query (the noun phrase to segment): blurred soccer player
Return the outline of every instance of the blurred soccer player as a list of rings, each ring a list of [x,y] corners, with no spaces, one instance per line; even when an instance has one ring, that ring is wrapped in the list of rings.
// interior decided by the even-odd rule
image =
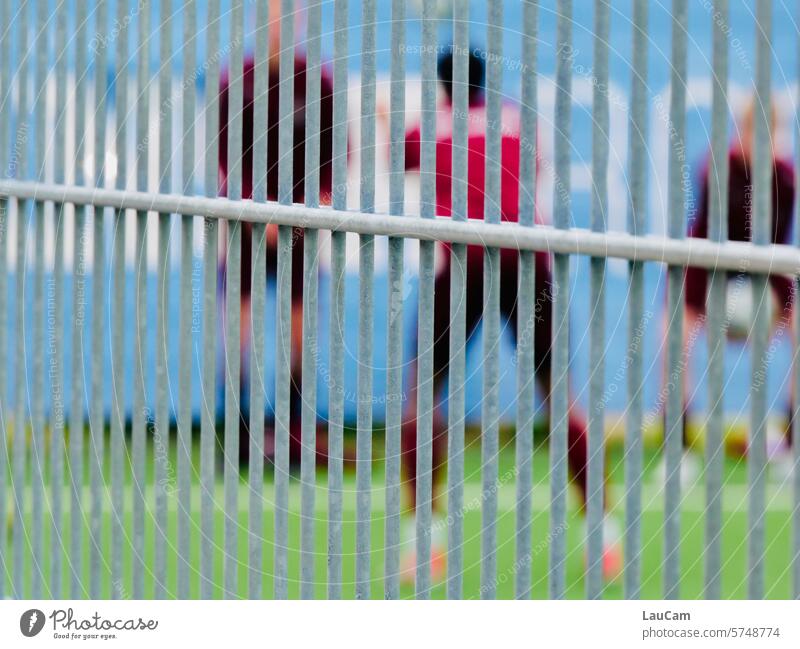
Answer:
[[[754,101],[748,108],[739,126],[739,132],[729,151],[728,213],[727,217],[728,239],[735,241],[751,241],[752,235],[753,185],[751,175],[755,111],[759,110]],[[770,241],[775,244],[790,244],[795,189],[793,168],[791,162],[773,156],[771,205]],[[728,338],[744,340],[748,338],[752,329],[755,300],[749,275],[730,271],[727,275],[726,327]],[[690,267],[686,270],[685,288],[686,318],[684,332],[684,358],[688,357],[692,344],[705,320],[707,273],[706,269]],[[791,321],[793,308],[794,284],[790,278],[782,275],[769,275],[770,330],[773,335],[778,329],[787,330],[787,339],[792,335]],[[700,201],[696,218],[689,222],[688,236],[704,238],[708,237],[710,160],[705,163],[700,182]],[[685,382],[684,444],[686,442],[686,423],[690,409],[690,383],[688,375]],[[770,117],[770,142],[775,143],[776,115],[774,110]],[[788,406],[789,424],[786,431],[786,439],[789,443],[793,408]]]
[[[484,96],[485,67],[482,58],[473,51],[469,56],[469,87],[467,209],[469,219],[484,219],[485,156],[487,118]],[[534,333],[535,380],[545,399],[549,398],[551,384],[552,289],[549,254],[535,253],[535,320]],[[453,56],[451,52],[441,56],[438,65],[439,79],[445,95],[445,104],[437,111],[436,190],[437,216],[451,216],[452,158],[452,78]],[[515,107],[505,106],[502,113],[501,174],[501,219],[516,223],[519,214],[520,170],[520,153],[519,114]],[[439,394],[448,376],[450,309],[450,276],[452,264],[449,245],[444,245],[439,248],[444,259],[435,276],[434,339],[434,394]],[[467,246],[467,268],[454,271],[465,273],[466,299],[466,334],[468,341],[480,321],[483,307],[483,247]],[[584,502],[586,497],[587,434],[585,418],[575,404],[570,407],[568,421],[568,461],[571,474]],[[517,337],[516,310],[518,283],[518,251],[503,248],[500,252],[500,309],[510,332]],[[413,503],[416,487],[416,387],[415,383],[404,414],[402,460]],[[447,427],[442,408],[438,406],[434,414],[433,445],[433,482],[437,485],[446,461]],[[618,543],[609,530],[603,561],[605,574],[610,577],[617,573],[621,565],[621,553]],[[406,169],[419,169],[421,128],[417,126],[408,131],[406,137]],[[443,576],[445,559],[443,539],[434,534],[431,565],[434,578]],[[403,557],[403,579],[412,579],[416,556],[410,551]],[[538,210],[535,222],[541,222]],[[528,435],[533,431],[518,431]]]
[[[267,167],[266,188],[268,200],[278,200],[279,144],[279,67],[281,47],[280,36],[280,0],[270,0],[267,122],[261,125],[254,125],[254,61],[252,55],[245,58],[242,121],[242,198],[252,198],[253,178],[253,146],[256,129],[267,135]],[[290,455],[292,461],[299,461],[301,440],[300,434],[302,321],[303,229],[295,227],[292,238],[292,273],[291,284],[292,306],[291,412]],[[290,118],[293,122],[292,170],[293,174],[293,202],[301,204],[304,200],[306,117],[306,60],[300,51],[294,51],[294,101]],[[252,225],[242,223],[241,319],[241,428],[247,431],[249,403],[249,368]],[[332,184],[332,159],[333,89],[332,78],[323,65],[320,71],[321,80],[320,99],[320,203],[330,203]],[[228,175],[227,134],[229,116],[228,85],[229,74],[226,70],[222,76],[220,93],[219,160],[221,193],[226,196]],[[266,229],[266,271],[268,279],[275,280],[277,268],[277,225],[268,225]],[[250,446],[243,442],[240,447],[240,454],[246,456]],[[266,454],[271,451],[269,443],[264,446]],[[225,254],[221,258],[223,274]],[[254,430],[251,434],[264,434]]]

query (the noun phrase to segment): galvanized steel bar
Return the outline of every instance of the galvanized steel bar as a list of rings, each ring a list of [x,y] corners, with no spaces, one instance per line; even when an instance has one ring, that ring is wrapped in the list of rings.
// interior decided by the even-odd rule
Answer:
[[[105,484],[103,473],[105,426],[105,345],[106,317],[105,294],[106,260],[104,226],[106,208],[95,206],[93,210],[93,243],[91,355],[90,450],[89,467],[91,503],[90,508],[90,598],[101,598],[104,557],[102,528]],[[94,123],[94,184],[98,187],[105,187],[105,155],[107,144],[106,137],[107,52],[105,47],[94,47],[94,82],[95,90],[93,119]],[[108,28],[107,0],[98,0],[95,10],[95,32],[102,35]]]
[[[767,353],[770,331],[769,285],[767,275],[759,274],[752,277],[754,315],[751,333],[752,343],[752,355],[750,403],[750,434],[747,459],[748,479],[748,599],[762,599],[765,593],[764,577],[766,481],[767,387],[769,360]],[[758,0],[756,8],[755,34],[756,54],[754,89],[754,123],[752,166],[753,177],[752,194],[753,205],[752,240],[755,245],[768,245],[771,240],[772,175],[773,171],[771,112],[771,69],[772,3],[767,0]]]
[[[398,599],[400,595],[400,578],[401,474],[400,470],[403,391],[403,294],[404,238],[391,236],[388,241],[388,304],[385,433],[385,518],[384,595],[386,599]],[[390,97],[390,132],[389,213],[403,215],[405,198],[405,63],[406,21],[405,0],[393,0],[391,7],[392,28],[391,32]]]
[[[45,431],[45,414],[44,407],[46,386],[45,381],[44,278],[45,268],[44,251],[45,205],[44,201],[34,201],[34,223],[35,261],[33,281],[33,317],[32,330],[33,340],[32,387],[31,396],[32,434],[31,438],[32,484],[30,543],[32,563],[30,571],[31,597],[38,599],[42,596],[45,580],[44,553]],[[33,98],[35,144],[34,177],[44,180],[45,173],[46,125],[46,95],[48,68],[47,22],[35,24],[36,68],[34,78],[34,93]],[[40,16],[43,3],[39,0],[34,6],[35,15]]]
[[[168,355],[169,249],[171,223],[171,213],[158,212],[157,229],[150,232],[157,240],[157,278],[155,364],[155,415],[153,435],[154,489],[154,599],[164,599],[168,594],[166,581],[167,561],[168,510],[167,497],[174,475],[170,475],[169,450],[170,446],[169,429],[170,421]],[[159,175],[158,186],[160,193],[169,191],[172,172],[172,9],[170,0],[161,0],[158,35],[159,51],[158,91],[159,109],[157,118]]]
[[[644,266],[640,260],[629,263],[628,340],[627,395],[628,404],[625,421],[625,477],[626,483],[624,561],[624,596],[629,599],[638,599],[640,590],[642,439],[642,392],[643,338],[647,324],[644,318],[643,296]],[[628,167],[630,191],[628,211],[628,232],[639,234],[645,230],[647,157],[646,153],[647,85],[647,49],[649,45],[647,34],[647,21],[648,3],[644,0],[634,0],[632,48],[633,55]]]
[[[177,597],[185,600],[190,594],[192,566],[191,562],[192,502],[192,423],[191,400],[192,370],[192,284],[194,260],[193,245],[194,217],[190,215],[181,215],[181,270],[179,338],[179,376],[177,418],[177,460],[178,554]],[[195,81],[197,17],[195,0],[185,0],[182,10],[183,32],[182,55],[183,63],[182,100],[182,179],[183,193],[193,194],[195,157],[194,128],[196,109],[196,85]]]
[[[0,25],[8,26],[0,28],[0,169],[3,178],[9,175],[9,163],[8,157],[11,117],[11,89],[12,85],[10,60],[11,56],[11,29],[12,9],[10,3],[0,2]],[[9,199],[0,199],[0,329],[0,352],[5,360],[9,352],[7,288],[8,284],[9,264],[7,249],[9,222]],[[8,453],[8,435],[4,434],[0,443],[0,520],[7,520],[7,508],[9,488],[8,479],[9,458]],[[9,411],[7,364],[4,360],[0,365],[0,430],[8,431]],[[0,599],[5,597],[8,570],[8,534],[0,534]]]
[[[516,363],[517,367],[517,403],[515,449],[516,491],[516,527],[515,596],[519,599],[530,598],[532,565],[532,497],[533,475],[532,469],[535,384],[534,332],[536,320],[535,295],[535,254],[529,251],[520,254],[518,286]],[[527,227],[533,227],[535,222],[537,172],[536,167],[537,98],[536,63],[536,46],[538,1],[526,0],[523,5],[522,46],[522,59],[525,63],[522,72],[521,109],[519,223]]]
[[[252,228],[251,309],[251,316],[249,428],[250,432],[248,477],[249,481],[249,542],[248,555],[249,579],[248,594],[251,599],[259,599],[262,593],[263,568],[264,438],[264,414],[265,408],[264,363],[265,344],[264,323],[266,292],[266,230],[264,224],[254,224]],[[253,114],[254,124],[268,124],[268,118],[268,7],[266,3],[259,3],[256,10],[254,77],[254,101]],[[255,129],[253,147],[253,201],[264,202],[267,198],[267,137],[265,129]]]
[[[133,515],[132,544],[133,555],[132,594],[136,600],[144,597],[145,574],[149,571],[145,558],[145,548],[144,543],[147,488],[146,483],[146,440],[149,412],[146,401],[144,365],[147,307],[146,284],[147,262],[147,232],[148,206],[140,206],[136,212],[135,253],[134,265],[135,273],[135,330],[133,381],[131,461],[133,493],[132,511]],[[137,59],[136,146],[136,184],[138,191],[148,191],[148,161],[150,86],[149,61],[151,4],[149,0],[142,0],[138,16],[136,53]]]
[[[111,520],[111,597],[118,600],[125,595],[123,570],[124,548],[130,542],[125,527],[125,514],[124,489],[126,480],[125,461],[125,389],[124,354],[125,336],[124,332],[125,312],[125,234],[126,210],[116,210],[114,216],[112,265],[111,346],[112,403],[111,418],[111,461],[110,468],[112,513]],[[121,190],[126,189],[128,151],[126,137],[129,125],[128,88],[129,79],[128,40],[128,13],[130,9],[128,0],[118,0],[116,19],[114,25],[116,32],[115,97],[116,140],[115,145],[116,167],[116,187]]]
[[[276,350],[275,441],[275,474],[274,581],[273,594],[276,599],[288,598],[288,512],[289,462],[291,354],[291,293],[292,261],[292,227],[281,226],[278,233]],[[293,156],[294,54],[294,48],[286,44],[294,42],[294,12],[295,2],[291,0],[281,0],[279,80],[279,148],[278,199],[281,204],[288,205],[293,201]]]
[[[372,444],[373,427],[372,420],[374,293],[374,236],[368,234],[360,236],[359,267],[359,283],[357,397],[356,488],[356,542],[355,595],[357,599],[368,599],[370,595]],[[360,194],[360,211],[366,214],[374,213],[375,175],[375,115],[376,105],[375,64],[376,36],[375,31],[376,11],[375,0],[364,0],[362,4],[361,65],[360,157],[361,163]]]
[[[24,525],[25,487],[27,469],[26,436],[26,391],[23,386],[27,384],[25,344],[21,342],[16,345],[16,410],[14,424],[12,471],[12,495],[14,499],[14,515],[12,524],[13,562],[12,582],[15,599],[23,599],[25,595],[24,582],[25,551],[26,547]],[[16,334],[21,340],[24,336],[25,320],[25,303],[24,299],[26,254],[27,202],[18,202],[16,206],[17,221],[16,276]],[[25,107],[26,103],[20,102],[19,107]]]
[[[587,561],[585,583],[587,599],[600,599],[603,589],[603,547],[605,438],[603,393],[606,387],[605,376],[605,287],[606,259],[599,255],[590,259],[590,301],[591,307],[590,348],[589,409],[587,449],[588,453],[586,519],[587,530],[586,543]],[[608,173],[610,129],[610,103],[608,95],[609,67],[610,3],[606,0],[595,0],[593,45],[593,66],[598,82],[593,85],[592,178],[591,229],[596,232],[606,231],[608,204]]]
[[[52,281],[52,293],[48,297],[48,337],[51,341],[51,362],[49,372],[51,383],[51,405],[50,480],[51,484],[50,505],[50,594],[54,599],[63,597],[63,563],[65,538],[63,525],[64,507],[65,396],[64,347],[59,341],[67,341],[64,317],[64,276],[66,241],[64,234],[66,212],[64,202],[55,201],[54,207],[55,256]],[[68,44],[67,35],[67,1],[63,0],[58,5],[55,18],[55,56],[56,108],[53,149],[54,160],[53,175],[56,183],[63,183],[65,178],[66,125]],[[6,269],[4,239],[0,244],[0,267]],[[0,311],[4,310],[5,287],[0,285]],[[4,381],[0,379],[0,394],[5,394]],[[4,507],[0,507],[0,520],[4,519]],[[4,445],[0,445],[0,463],[3,463],[2,452]],[[7,24],[0,15],[0,25]],[[0,554],[3,554],[2,545],[0,542]],[[0,476],[0,485],[5,482]]]
[[[462,244],[452,244],[451,251],[449,351],[448,366],[448,469],[447,473],[448,515],[447,596],[451,599],[460,599],[463,595],[463,562],[464,456],[466,305],[465,271],[467,263],[466,246]],[[465,0],[458,0],[454,6],[453,31],[453,54],[452,169],[452,219],[464,222],[467,218],[468,160],[469,62],[469,3]]]
[[[550,527],[551,538],[549,596],[555,600],[565,597],[566,557],[566,509],[569,396],[568,374],[569,358],[569,255],[555,254],[553,264],[553,319],[550,409],[550,486],[551,490]],[[560,0],[558,6],[555,116],[554,143],[554,174],[553,221],[556,228],[569,229],[571,220],[570,178],[572,81],[572,32],[573,6],[571,0]]]
[[[154,599],[165,599],[168,595],[166,579],[167,563],[168,506],[167,498],[174,476],[170,476],[169,439],[170,410],[169,405],[168,348],[167,328],[168,304],[170,215],[165,213],[158,213],[157,229],[151,231],[151,235],[156,238],[157,252],[156,328],[155,347],[155,410],[152,431],[154,514],[154,561],[153,565],[154,587]]]
[[[225,301],[225,356],[226,362],[225,381],[224,482],[225,529],[224,590],[222,595],[226,598],[235,598],[238,593],[238,505],[240,421],[241,298],[241,225],[236,221],[227,222],[227,233]],[[242,186],[243,28],[244,13],[242,0],[233,0],[231,7],[231,51],[229,67],[227,145],[229,168],[227,180],[227,197],[232,203],[242,198]]]
[[[304,599],[311,599],[314,595],[315,528],[317,379],[316,374],[317,335],[318,323],[318,230],[306,228],[304,237],[303,300],[302,329],[303,333],[301,393],[303,397],[301,409],[301,569],[300,596]],[[311,207],[319,207],[320,169],[320,107],[321,69],[320,65],[321,3],[312,1],[307,8],[306,60],[306,90],[305,173],[304,184],[305,204]]]
[[[487,248],[484,252],[483,287],[483,397],[481,415],[482,512],[481,549],[481,599],[495,599],[497,584],[497,489],[499,458],[499,359],[500,327],[500,250]],[[498,0],[494,0],[489,6],[489,16],[487,28],[487,52],[485,182],[484,219],[487,223],[501,223],[502,97],[502,40],[503,4]]]
[[[433,383],[433,325],[435,268],[434,263],[434,242],[419,242],[419,287],[417,351],[417,384],[416,389],[417,415],[415,506],[416,522],[416,560],[415,589],[417,599],[428,599],[430,595],[431,566],[432,486],[432,447],[434,406]],[[436,8],[433,0],[424,0],[422,13],[421,126],[420,151],[420,213],[423,219],[435,217],[436,143]]]
[[[86,595],[84,584],[83,540],[84,522],[83,497],[84,473],[84,406],[86,398],[84,376],[84,338],[86,275],[86,257],[88,253],[88,238],[86,234],[87,209],[85,203],[74,207],[73,263],[72,272],[73,291],[72,300],[71,380],[71,397],[69,431],[69,457],[71,492],[70,531],[70,550],[71,572],[70,597],[76,599]],[[75,109],[75,158],[74,181],[77,186],[85,183],[86,141],[86,115],[87,103],[86,88],[88,65],[86,34],[87,11],[85,3],[77,3],[75,10],[75,82],[73,94]]]
[[[329,599],[341,599],[342,573],[343,446],[344,372],[344,307],[346,236],[345,232],[331,232],[330,302],[329,403],[328,426],[328,582],[327,595]],[[334,13],[333,116],[333,160],[332,169],[333,187],[332,204],[334,209],[346,210],[347,196],[348,119],[347,110],[348,76],[347,72],[348,52],[348,0],[335,0]]]
[[[264,415],[265,411],[264,364],[265,341],[264,324],[266,281],[265,269],[266,265],[266,242],[265,225],[255,224],[252,231],[252,268],[243,270],[252,273],[251,286],[251,305],[250,312],[252,317],[250,351],[249,442],[249,463],[248,470],[249,492],[248,563],[248,596],[252,599],[260,599],[262,594],[264,534],[263,530],[264,478]],[[255,123],[267,123],[263,120]]]
[[[666,472],[664,490],[664,599],[674,599],[680,596],[680,511],[681,494],[680,469],[683,446],[683,374],[684,301],[683,282],[685,271],[681,266],[669,266],[668,271],[667,296],[667,317],[666,390],[664,448]],[[688,164],[686,160],[686,80],[687,58],[687,0],[672,0],[672,39],[670,105],[669,111],[670,133],[668,160],[668,236],[678,239],[684,238],[686,224],[686,199],[685,174]]]
[[[22,599],[25,594],[24,584],[25,552],[24,508],[26,488],[27,458],[26,447],[26,398],[27,374],[24,338],[25,324],[25,285],[29,201],[16,201],[17,239],[17,251],[15,272],[16,282],[16,335],[18,339],[15,351],[16,391],[16,408],[13,437],[12,492],[14,499],[14,513],[12,525],[13,561],[12,582],[15,598]],[[19,0],[19,22],[16,27],[22,43],[18,74],[18,89],[15,175],[23,178],[27,177],[27,151],[31,129],[28,96],[28,87],[32,64],[30,60],[34,48],[31,37],[30,16],[31,9],[28,0]]]
[[[704,597],[718,600],[721,596],[721,558],[724,410],[724,355],[726,340],[723,318],[726,310],[726,296],[727,272],[710,272],[707,298],[708,380],[709,404],[706,427],[705,461],[706,485],[704,567]],[[727,239],[729,158],[728,147],[728,74],[729,44],[726,29],[729,18],[729,0],[716,0],[714,4],[715,16],[712,20],[713,55],[711,149],[709,168],[709,240],[721,243]]]
[[[750,242],[726,241],[723,245],[701,238],[689,237],[683,240],[651,235],[636,235],[615,231],[599,233],[580,228],[562,229],[542,225],[532,228],[509,222],[490,224],[476,218],[461,222],[448,217],[427,218],[373,214],[327,208],[310,208],[301,204],[283,205],[278,203],[232,202],[226,199],[90,188],[11,180],[0,180],[0,196],[12,196],[22,199],[35,197],[39,200],[64,200],[68,202],[137,210],[148,209],[194,214],[215,219],[294,226],[298,223],[321,230],[381,236],[400,236],[427,241],[437,241],[520,250],[530,250],[568,255],[603,256],[642,263],[647,262],[741,272],[794,275],[800,274],[800,252],[796,246],[782,244],[754,245]]]
[[[45,578],[44,565],[43,513],[45,461],[44,450],[44,396],[45,392],[44,357],[44,229],[45,205],[37,201],[34,205],[34,244],[36,249],[33,279],[33,317],[32,330],[33,342],[32,349],[33,355],[31,405],[32,434],[31,439],[31,512],[30,527],[28,531],[32,563],[29,574],[31,598],[40,599]],[[45,131],[37,130],[37,140],[41,139],[38,135]]]
[[[217,255],[219,222],[215,219],[205,217],[203,225],[203,276],[202,359],[202,398],[200,457],[201,546],[200,551],[200,596],[205,599],[213,597],[215,586],[215,505],[216,397],[217,305]],[[220,42],[219,0],[210,0],[207,5],[206,44],[205,108],[204,112],[205,146],[204,193],[206,197],[216,197],[218,193],[219,111],[219,85],[220,69],[217,54]]]

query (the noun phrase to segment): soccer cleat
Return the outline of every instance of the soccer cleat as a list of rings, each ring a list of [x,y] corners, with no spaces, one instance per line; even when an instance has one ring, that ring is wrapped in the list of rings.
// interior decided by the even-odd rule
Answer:
[[[615,580],[622,574],[623,568],[623,558],[622,547],[620,543],[604,544],[602,560],[603,577],[606,582],[610,582]]]
[[[614,517],[610,515],[605,515],[603,522],[603,544],[602,565],[604,581],[608,582],[616,580],[621,574],[623,570],[623,563],[622,534],[618,520]]]
[[[446,568],[446,549],[440,546],[435,545],[431,547],[430,573],[431,571],[431,583],[436,583],[441,581],[445,578]],[[408,586],[414,585],[416,576],[417,556],[416,551],[412,551],[401,555],[400,579],[402,584]]]
[[[409,586],[415,583],[417,561],[415,520],[410,518],[405,521],[403,527],[401,545],[400,581],[404,585]],[[430,570],[431,574],[431,583],[434,584],[444,579],[446,572],[446,544],[445,540],[446,526],[442,518],[434,515],[432,522]]]

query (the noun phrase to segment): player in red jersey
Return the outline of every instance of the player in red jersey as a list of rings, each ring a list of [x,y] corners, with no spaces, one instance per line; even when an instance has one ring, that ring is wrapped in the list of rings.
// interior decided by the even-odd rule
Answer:
[[[301,414],[302,289],[303,275],[303,228],[295,228],[292,238],[292,275],[291,279],[292,323],[290,456],[293,462],[299,461],[301,444],[300,424]],[[272,0],[270,5],[267,121],[258,127],[267,133],[267,167],[266,188],[268,200],[278,200],[279,124],[280,1]],[[292,155],[293,203],[303,203],[304,197],[306,121],[305,121],[307,60],[297,51],[294,62],[293,146]],[[252,226],[244,222],[242,229],[241,320],[241,430],[248,431],[249,390],[250,298],[251,292]],[[323,65],[320,70],[320,136],[319,199],[321,204],[329,204],[332,190],[333,126],[333,82],[327,67]],[[252,198],[253,178],[254,104],[254,59],[249,55],[244,62],[242,129],[242,198]],[[224,71],[220,86],[219,160],[221,194],[227,195],[228,166],[227,137],[229,114],[228,87],[229,73]],[[274,280],[277,272],[277,226],[269,225],[266,236],[266,272],[269,279]],[[239,455],[246,457],[250,445],[242,442]],[[265,452],[270,453],[270,440],[266,441]],[[219,271],[224,274],[224,264]]]
[[[467,218],[480,219],[484,217],[487,115],[484,100],[484,61],[477,53],[471,52],[469,58],[468,170]],[[536,322],[534,328],[535,380],[544,397],[549,398],[551,385],[552,288],[549,254],[537,252],[535,259]],[[452,53],[446,53],[439,59],[438,74],[446,99],[437,114],[436,175],[437,216],[451,216],[452,166]],[[504,106],[502,112],[501,175],[501,219],[513,222],[518,221],[520,184],[520,151],[519,114],[515,107]],[[449,349],[451,255],[449,245],[439,248],[445,260],[438,269],[435,280],[434,332],[434,394],[440,394],[448,375]],[[468,342],[480,320],[483,307],[483,247],[468,245],[465,275],[466,297],[466,335]],[[568,461],[573,480],[580,490],[582,501],[586,499],[587,436],[585,416],[574,403],[570,408],[568,420]],[[503,248],[500,252],[500,308],[510,332],[517,338],[516,309],[518,283],[518,251]],[[416,393],[413,389],[403,420],[402,461],[413,500],[416,486]],[[437,407],[434,416],[433,446],[433,483],[438,484],[446,460],[447,426],[441,407]],[[621,552],[617,537],[609,527],[603,561],[605,576],[613,578],[621,569]],[[421,128],[417,126],[408,131],[406,137],[406,169],[419,169]],[[433,536],[432,569],[434,577],[443,576],[445,555],[442,541]],[[403,577],[411,580],[416,557],[410,551],[403,559]],[[542,223],[537,210],[536,223]]]
[[[728,239],[734,241],[752,241],[752,218],[753,183],[751,175],[756,104],[752,102],[740,122],[738,136],[727,154],[729,163],[727,231]],[[770,242],[774,244],[791,244],[791,238],[795,193],[794,170],[791,162],[775,156],[772,165]],[[751,333],[754,301],[750,279],[746,273],[728,272],[726,276],[726,329],[728,338],[746,340]],[[685,324],[684,359],[690,354],[692,344],[705,321],[708,272],[702,268],[688,267],[685,276]],[[768,296],[770,313],[770,330],[773,335],[780,331],[780,335],[792,336],[791,322],[793,311],[795,287],[791,278],[781,275],[770,275]],[[709,227],[709,161],[706,161],[700,180],[700,199],[696,215],[690,220],[688,234],[692,237],[707,238]],[[684,444],[686,444],[686,425],[690,409],[690,381],[688,375],[685,382]],[[785,441],[789,443],[794,408],[789,404]],[[775,143],[777,115],[773,110],[771,117],[770,140]],[[698,471],[689,460],[685,473],[689,478]]]

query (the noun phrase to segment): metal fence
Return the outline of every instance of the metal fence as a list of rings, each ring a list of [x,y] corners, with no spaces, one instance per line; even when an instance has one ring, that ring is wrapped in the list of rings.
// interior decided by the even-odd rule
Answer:
[[[515,593],[526,598],[531,592],[533,477],[533,435],[516,435],[515,537],[498,543],[497,516],[500,295],[500,249],[520,250],[520,286],[533,286],[535,251],[553,254],[552,390],[550,404],[549,596],[566,594],[567,432],[571,258],[591,256],[591,403],[603,401],[606,259],[629,261],[628,337],[633,338],[642,315],[645,263],[669,267],[667,373],[677,382],[666,399],[663,564],[663,595],[681,595],[682,276],[686,265],[752,273],[756,294],[748,467],[748,596],[765,595],[765,487],[767,403],[763,386],[768,354],[767,273],[798,274],[800,254],[794,247],[769,244],[771,1],[755,2],[757,119],[754,156],[753,243],[726,242],[727,131],[728,0],[715,0],[706,26],[713,34],[710,238],[687,240],[681,148],[686,126],[687,0],[673,0],[667,238],[645,235],[648,7],[646,0],[616,5],[594,1],[591,231],[571,227],[570,155],[573,2],[557,1],[553,227],[534,224],[537,130],[537,31],[539,2],[526,0],[516,33],[502,28],[504,1],[490,1],[487,26],[470,22],[466,0],[452,2],[454,49],[453,178],[453,217],[436,216],[436,71],[438,2],[422,2],[420,217],[405,215],[406,26],[413,20],[403,0],[391,0],[390,214],[375,214],[376,48],[376,0],[363,0],[360,26],[349,24],[348,0],[281,4],[280,42],[295,44],[296,10],[305,16],[307,70],[320,70],[322,9],[334,5],[332,205],[319,205],[320,78],[309,73],[306,87],[305,205],[293,204],[293,48],[280,49],[279,201],[267,201],[267,137],[256,131],[253,143],[253,197],[241,200],[244,31],[255,31],[254,111],[257,123],[266,121],[269,4],[256,2],[255,25],[245,25],[245,1],[235,0],[221,17],[219,0],[156,3],[158,20],[148,0],[85,3],[54,0],[1,0],[0,5],[0,161],[6,171],[0,185],[0,415],[8,444],[0,444],[0,573],[0,597],[147,597],[213,595],[222,583],[222,595],[285,598],[298,579],[302,598],[313,597],[323,582],[331,599],[355,579],[355,597],[370,598],[374,570],[382,570],[383,596],[400,596],[402,320],[403,309],[418,309],[416,596],[431,594],[434,245],[449,241],[456,263],[465,264],[467,244],[484,246],[481,538],[481,596],[496,596],[498,552],[515,552]],[[267,225],[279,225],[275,325],[275,445],[272,493],[265,494],[263,435],[240,439],[240,296],[242,223],[252,223],[252,268],[263,268]],[[724,272],[711,275],[708,302],[710,408],[706,440],[705,596],[721,595]],[[628,233],[606,231],[609,106],[609,27],[611,19],[632,21],[628,175]],[[642,351],[634,344],[630,357],[625,424],[624,595],[636,599],[641,585]],[[487,30],[486,208],[483,222],[466,219],[467,56],[471,31]],[[503,45],[510,38],[522,39],[520,223],[500,223]],[[464,279],[454,272],[451,289],[447,512],[459,512],[464,506]],[[299,539],[290,533],[291,278],[293,231],[295,227],[305,228],[303,265],[302,438]],[[388,308],[385,432],[385,517],[380,556],[372,548],[373,332],[375,311]],[[585,596],[602,595],[604,413],[601,407],[589,419]],[[344,329],[358,327],[356,506],[354,547],[343,543]],[[360,209],[347,211],[348,43],[360,31]],[[531,432],[534,416],[533,294],[519,291],[517,431]],[[330,231],[330,307],[328,385],[317,386],[319,231]],[[218,197],[219,81],[222,66],[230,70],[227,197]],[[463,520],[447,518],[447,597],[463,594]],[[347,232],[359,234],[359,309],[345,313],[344,285]],[[376,304],[373,290],[375,237],[389,237],[389,304]],[[419,304],[409,303],[402,292],[404,246],[419,246]],[[329,390],[327,467],[316,466],[317,392]],[[263,430],[266,389],[259,371],[250,372],[249,428]],[[261,367],[267,343],[263,318],[251,318],[250,367]],[[135,252],[135,318],[126,318],[125,239]],[[224,454],[216,457],[216,376],[224,371]],[[317,568],[318,501],[326,498],[327,572]],[[800,594],[800,518],[795,507],[793,545],[784,552]],[[193,454],[192,383],[203,391],[198,454]],[[239,444],[249,444],[248,503],[240,503]],[[265,274],[252,273],[252,314],[265,312]],[[166,349],[179,346],[178,392],[169,383]],[[157,281],[147,282],[147,236],[157,241]],[[180,216],[180,256],[169,248],[171,215]],[[175,51],[184,63],[177,105],[172,83]],[[264,554],[272,551],[272,591],[264,591]],[[148,53],[150,39],[158,39],[160,66],[154,76]],[[179,301],[179,327],[167,327],[169,301]],[[218,276],[218,237],[225,237],[225,274]],[[52,272],[47,272],[46,231],[54,236]],[[343,556],[355,553],[355,575],[343,574]],[[264,502],[270,502],[274,520],[265,540]],[[145,373],[155,369],[155,392],[147,395]],[[299,575],[287,557],[299,541]],[[157,321],[155,342],[146,338],[146,319]],[[223,500],[216,498],[216,471],[224,474]],[[171,407],[177,412],[177,437],[169,438]],[[177,460],[174,477],[166,449],[173,443]],[[179,276],[178,295],[169,295],[169,276]],[[202,345],[192,349],[191,328],[200,329]],[[794,417],[794,454],[800,447],[798,417]],[[224,359],[215,356],[218,336],[224,335]],[[187,254],[200,237],[203,257]],[[327,489],[316,481],[321,468],[327,469]],[[203,157],[195,148],[197,127],[202,133]],[[794,499],[800,498],[800,476],[794,472]],[[168,569],[168,553],[178,555],[176,569]],[[179,143],[181,172],[172,173]],[[110,388],[110,414],[101,396]]]

